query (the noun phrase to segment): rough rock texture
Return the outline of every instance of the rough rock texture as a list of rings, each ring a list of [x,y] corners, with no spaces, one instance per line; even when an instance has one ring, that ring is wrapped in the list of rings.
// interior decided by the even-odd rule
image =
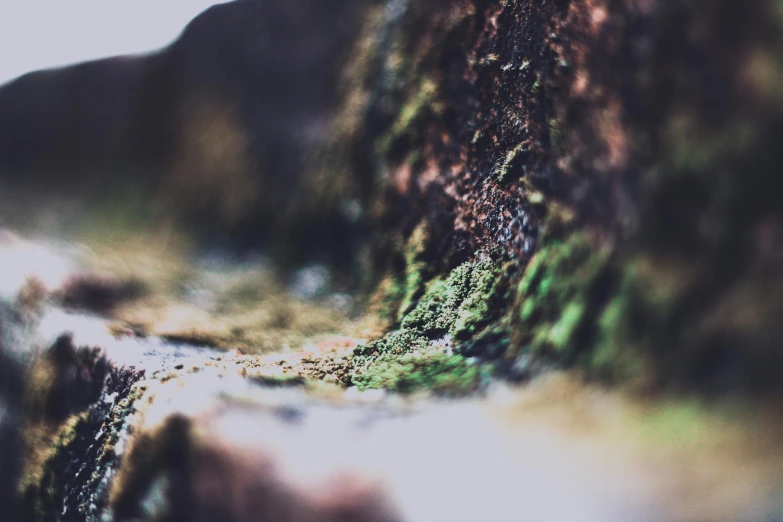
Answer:
[[[287,266],[315,258],[339,266],[365,293],[375,292],[368,305],[385,314],[406,341],[397,355],[435,343],[457,356],[495,361],[499,372],[518,380],[551,363],[578,366],[601,378],[713,390],[775,388],[781,361],[777,331],[780,207],[777,201],[780,123],[780,8],[771,0],[746,3],[564,1],[342,2],[329,6],[307,0],[295,4],[247,0],[217,6],[194,20],[176,43],[154,56],[106,61],[28,75],[0,88],[0,158],[8,181],[71,187],[75,177],[99,193],[103,206],[138,218],[161,207],[146,204],[151,189],[210,241],[232,245],[267,244]],[[356,362],[362,372],[389,339],[358,350]],[[112,181],[120,193],[119,201],[108,196],[103,181]],[[127,167],[143,165],[128,177]]]
[[[219,334],[221,347],[246,351],[223,354],[138,339],[129,318],[114,329],[129,332],[130,345],[80,343],[67,338],[29,348],[42,290],[33,280],[3,308],[0,403],[0,500],[18,485],[28,520],[303,520],[453,520],[502,519],[521,511],[538,520],[770,520],[780,518],[779,417],[763,417],[760,396],[780,393],[783,231],[780,185],[783,64],[780,2],[769,0],[442,0],[328,4],[306,0],[293,4],[244,0],[207,11],[170,49],[133,64],[145,72],[128,84],[137,113],[113,161],[140,146],[159,170],[162,199],[184,189],[181,212],[211,236],[235,244],[267,243],[290,270],[298,261],[320,258],[353,284],[357,309],[380,316],[387,332],[360,341],[353,335],[328,339],[311,351],[257,356],[262,340],[283,339],[250,331],[250,323],[281,329],[300,323],[320,334],[350,318],[296,322],[276,307],[296,302],[277,284],[250,289],[250,301],[277,287],[272,309],[204,335],[204,326],[162,334],[170,340],[205,343]],[[641,389],[741,395],[754,411],[716,419],[684,403],[629,414],[621,399],[590,388],[566,389],[563,413],[551,399],[512,394],[495,420],[488,420],[491,402],[421,402],[422,412],[407,410],[398,394],[367,407],[365,389],[455,397],[497,391],[495,376],[524,382],[556,366],[605,382],[633,384]],[[80,157],[78,147],[57,156],[58,132],[13,126],[49,103],[84,114],[83,106],[36,93],[118,62],[23,77],[0,91],[0,110],[12,115],[0,134],[0,159],[11,165],[26,153],[30,160]],[[140,290],[71,279],[59,299],[84,308],[121,310],[125,297],[146,298]],[[32,112],[15,113],[15,95],[31,102]],[[249,287],[239,287],[221,310],[230,310]],[[301,294],[312,293],[306,277],[290,286]],[[304,8],[303,29],[286,31]],[[549,412],[538,430],[535,404]],[[27,446],[23,463],[8,449]],[[347,24],[331,39],[331,26],[341,20]],[[320,69],[325,54],[340,55]]]
[[[30,386],[44,388],[29,390],[25,427],[27,452],[25,473],[20,488],[22,510],[27,520],[53,521],[58,520],[99,520],[108,500],[108,490],[120,456],[119,448],[129,429],[126,423],[133,412],[135,397],[131,387],[144,373],[131,369],[114,367],[97,349],[75,348],[68,337],[63,337],[55,343],[40,364],[54,366],[43,370],[35,367],[33,371],[53,372],[54,379],[50,380],[34,375],[29,377]],[[44,399],[42,405],[35,402],[36,398]]]
[[[761,0],[748,3],[554,1],[390,2],[376,22],[378,35],[364,82],[352,81],[364,116],[361,139],[350,133],[357,194],[372,186],[368,215],[374,224],[372,269],[393,279],[380,285],[400,329],[381,343],[356,350],[357,364],[367,364],[367,354],[405,338],[397,354],[421,349],[449,332],[455,352],[499,361],[497,369],[518,378],[549,362],[582,367],[592,376],[653,386],[673,386],[717,392],[778,390],[782,353],[778,340],[780,212],[778,178],[781,107],[779,94],[781,14],[777,3]]]

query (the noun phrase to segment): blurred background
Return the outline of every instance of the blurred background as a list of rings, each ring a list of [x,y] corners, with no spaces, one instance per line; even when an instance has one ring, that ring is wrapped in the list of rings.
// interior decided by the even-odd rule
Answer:
[[[0,83],[4,83],[26,73],[40,69],[64,67],[82,62],[122,55],[141,54],[159,50],[173,41],[193,18],[209,7],[224,2],[212,1],[174,1],[162,6],[149,0],[142,0],[133,4],[108,3],[91,0],[77,0],[66,5],[46,0],[34,0],[29,2],[3,5],[0,9],[0,44],[6,51],[0,71]]]
[[[327,6],[315,1],[298,3],[239,1],[209,9],[208,2],[145,3],[117,6],[99,2],[54,3],[40,2],[2,6],[2,45],[5,50],[0,76],[0,193],[4,223],[61,234],[85,226],[112,225],[89,233],[122,234],[121,221],[134,229],[157,230],[170,227],[214,246],[241,250],[281,241],[280,226],[291,222],[295,195],[301,191],[303,172],[324,148],[338,102],[339,79],[361,19],[363,2],[350,0]],[[299,245],[314,252],[325,244],[320,234],[311,234]],[[340,244],[342,234],[332,234],[328,241]]]

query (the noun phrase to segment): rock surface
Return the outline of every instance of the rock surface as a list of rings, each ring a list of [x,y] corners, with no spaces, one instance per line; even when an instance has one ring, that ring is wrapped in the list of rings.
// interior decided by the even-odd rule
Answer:
[[[81,243],[37,244],[5,234],[1,238],[0,319],[0,500],[16,498],[23,520],[462,520],[524,518],[539,520],[782,520],[780,405],[783,207],[779,203],[783,13],[777,1],[496,0],[341,2],[242,0],[213,8],[192,22],[179,41],[154,56],[30,74],[0,89],[0,158],[6,183],[17,190],[26,182],[94,191],[81,202],[89,217],[74,234]],[[4,219],[55,215],[55,234],[67,226],[68,199],[25,199],[6,194]],[[85,84],[119,100],[85,100]],[[241,258],[249,246],[264,245],[266,258]],[[191,226],[189,237],[170,225],[178,216]],[[215,247],[234,247],[226,257],[207,255]]]
[[[116,335],[114,321],[59,309],[57,302],[44,299],[24,317],[19,304],[6,297],[4,333],[29,340],[28,353],[5,353],[4,372],[14,364],[24,391],[6,386],[2,395],[17,419],[2,416],[2,427],[8,435],[3,449],[27,447],[17,466],[3,466],[5,493],[19,480],[23,520],[216,520],[239,521],[273,518],[277,520],[474,520],[481,517],[503,518],[515,513],[540,520],[768,520],[780,516],[783,456],[779,447],[780,425],[775,414],[711,407],[692,401],[641,401],[636,397],[587,385],[566,374],[539,378],[522,389],[494,383],[482,395],[453,401],[423,396],[409,398],[376,390],[365,392],[319,381],[334,370],[310,371],[319,360],[333,360],[332,352],[312,349],[256,355],[172,343],[153,336]],[[350,342],[341,352],[350,356]]]

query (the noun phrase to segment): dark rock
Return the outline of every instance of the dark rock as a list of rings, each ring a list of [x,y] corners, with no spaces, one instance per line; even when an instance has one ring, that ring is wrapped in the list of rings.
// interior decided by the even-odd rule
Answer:
[[[60,289],[56,290],[55,297],[63,307],[70,309],[84,310],[100,314],[109,313],[115,306],[143,297],[148,292],[144,283],[135,279],[128,280],[94,274],[77,274],[68,278]]]

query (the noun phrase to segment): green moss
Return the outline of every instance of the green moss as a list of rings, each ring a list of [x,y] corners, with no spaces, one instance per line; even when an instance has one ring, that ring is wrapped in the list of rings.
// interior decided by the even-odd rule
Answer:
[[[381,356],[399,356],[418,349],[422,349],[427,347],[429,343],[427,338],[415,332],[407,330],[398,330],[388,334],[382,338],[371,342],[365,345],[360,345],[354,349],[353,363],[356,371],[360,373],[371,365]]]
[[[433,349],[420,353],[408,353],[398,357],[384,356],[366,372],[353,380],[359,389],[385,389],[401,393],[410,393],[423,390],[428,390],[440,395],[457,396],[466,395],[478,389],[482,381],[484,372],[481,368],[470,364],[465,358],[458,355],[449,355]]]
[[[651,364],[651,358],[666,351],[675,341],[672,335],[676,329],[677,304],[692,283],[686,271],[676,263],[665,268],[660,261],[656,262],[641,256],[623,260],[622,269],[618,269],[617,282],[611,297],[597,316],[593,346],[585,355],[586,366],[593,374],[615,380],[632,382],[644,379]]]
[[[549,331],[548,340],[559,352],[565,352],[573,342],[576,331],[582,322],[586,314],[586,303],[582,300],[577,299],[568,303],[557,321]]]
[[[442,109],[437,102],[438,84],[433,78],[424,78],[418,84],[412,94],[409,95],[399,111],[396,119],[387,132],[380,137],[377,143],[377,150],[380,155],[386,155],[391,149],[394,143],[417,127],[416,123],[420,121],[426,113],[439,113]]]
[[[562,364],[575,364],[593,376],[613,381],[640,382],[647,377],[650,366],[649,354],[666,342],[667,323],[679,290],[687,286],[682,279],[687,275],[674,271],[652,272],[652,268],[660,265],[644,259],[619,258],[608,251],[597,248],[585,233],[574,232],[550,239],[532,259],[518,285],[517,328],[519,341],[515,349],[553,359]],[[639,316],[644,317],[645,329],[634,327]]]
[[[564,240],[554,240],[542,248],[531,261],[518,286],[519,311],[518,318],[529,346],[533,351],[554,354],[566,361],[571,361],[576,357],[579,346],[578,333],[591,319],[590,312],[596,291],[596,283],[606,266],[608,253],[599,251],[593,248],[585,235],[573,234]]]
[[[430,339],[435,339],[447,334],[457,339],[464,339],[477,332],[481,326],[487,324],[495,311],[493,306],[503,292],[505,280],[502,276],[503,266],[485,256],[477,261],[467,262],[454,269],[445,280],[438,278],[429,283],[424,294],[412,311],[405,316],[401,323],[402,328],[418,332]]]
[[[475,336],[496,316],[508,298],[507,291],[507,279],[504,275],[511,270],[510,266],[499,267],[492,263],[486,263],[475,266],[471,275],[471,288],[469,293],[457,310],[455,320],[450,330],[450,334],[457,340],[466,340]]]
[[[437,279],[431,282],[427,287],[425,294],[415,307],[401,322],[403,328],[420,332],[430,338],[436,338],[446,334],[455,321],[458,307],[467,297],[470,272],[470,266],[462,265],[453,271],[447,280]]]
[[[518,156],[527,150],[526,141],[518,144],[506,154],[503,163],[496,169],[498,182],[502,183],[505,179],[509,171],[513,166]],[[523,164],[522,168],[525,168]]]
[[[627,290],[621,289],[606,306],[598,318],[596,339],[593,348],[586,356],[586,367],[595,375],[622,380],[631,380],[643,373],[642,355],[638,349],[638,345],[633,338],[630,328],[631,320],[630,314],[631,304]]]
[[[424,291],[426,281],[431,275],[432,270],[431,265],[424,257],[429,242],[429,233],[426,224],[423,220],[414,230],[407,242],[404,253],[405,263],[405,277],[401,300],[396,319],[400,321],[410,311]]]
[[[458,389],[475,389],[473,381],[474,372],[465,372],[462,358],[451,359],[451,343],[462,343],[474,338],[486,327],[497,320],[502,313],[507,299],[508,279],[506,272],[511,269],[481,253],[477,253],[476,260],[463,263],[445,276],[428,281],[414,306],[402,315],[399,329],[378,340],[355,348],[353,361],[355,369],[353,383],[360,387],[388,388],[398,391],[424,388],[441,392],[451,383]],[[399,374],[414,368],[418,373],[413,384]],[[418,285],[423,270],[412,270],[411,274],[418,273],[409,280]],[[424,357],[421,368],[414,361]],[[416,256],[410,256],[409,263]]]

